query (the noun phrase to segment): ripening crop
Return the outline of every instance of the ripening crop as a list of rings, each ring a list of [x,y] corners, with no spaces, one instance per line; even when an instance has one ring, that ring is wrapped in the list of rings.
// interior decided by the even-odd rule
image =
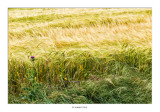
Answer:
[[[121,103],[152,103],[152,97],[152,8],[9,8],[8,11],[8,87],[8,103],[15,103],[69,103],[67,104],[76,103],[80,104],[83,103],[102,103],[106,104]]]

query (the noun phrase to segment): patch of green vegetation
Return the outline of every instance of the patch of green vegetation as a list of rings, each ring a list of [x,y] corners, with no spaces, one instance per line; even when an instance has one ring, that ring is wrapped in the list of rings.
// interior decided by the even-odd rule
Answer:
[[[48,104],[48,103],[61,104],[138,104],[145,104],[152,103],[152,99],[150,95],[151,93],[151,89],[150,89],[146,79],[145,81],[139,78],[138,79],[134,76],[130,77],[126,76],[119,76],[109,75],[108,77],[112,78],[111,82],[106,79],[108,78],[95,81],[90,80],[81,82],[81,84],[76,84],[69,86],[71,87],[57,89],[56,87],[52,87],[52,90],[50,87],[50,91],[44,95],[40,95],[36,97],[35,101],[29,102],[25,100],[21,99],[14,98],[14,96],[10,96],[9,101],[9,103],[34,103],[39,104],[43,103]],[[41,91],[47,91],[46,89],[42,88]]]
[[[62,90],[62,94],[56,94],[51,102],[54,103],[151,103],[151,88],[148,87],[151,82],[151,78],[152,62],[151,57],[152,51],[148,49],[144,49],[140,48],[140,50],[127,47],[123,50],[114,52],[105,58],[100,58],[96,57],[101,54],[94,55],[87,51],[81,52],[72,51],[70,52],[59,52],[54,51],[51,56],[46,56],[49,57],[46,61],[39,58],[35,63],[36,74],[35,76],[37,81],[45,85],[52,86],[52,84],[59,86]],[[23,87],[23,83],[27,83],[24,75],[18,75],[21,74],[28,74],[27,69],[32,65],[31,63],[19,62],[12,60],[13,61],[9,61],[9,93],[14,91],[17,95],[23,91],[21,87]],[[73,82],[77,82],[81,85],[77,86],[77,87],[81,89],[76,89],[76,86],[75,84],[72,85]],[[106,78],[109,78],[113,81],[102,81]],[[76,95],[76,97],[72,97],[72,93]],[[96,81],[87,81],[88,79],[94,80]],[[14,64],[16,66],[10,66]],[[144,96],[141,98],[139,97]]]
[[[33,10],[37,8],[35,8],[7,8],[10,10]]]
[[[111,14],[115,16],[121,15],[130,14],[138,15],[136,14],[143,14],[152,15],[152,10],[142,10],[140,11],[126,11],[113,13]]]

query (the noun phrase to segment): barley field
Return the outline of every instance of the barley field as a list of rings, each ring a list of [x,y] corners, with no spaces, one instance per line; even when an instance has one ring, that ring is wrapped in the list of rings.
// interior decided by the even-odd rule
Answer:
[[[152,102],[152,8],[9,8],[8,11],[8,103],[11,104],[151,104]]]

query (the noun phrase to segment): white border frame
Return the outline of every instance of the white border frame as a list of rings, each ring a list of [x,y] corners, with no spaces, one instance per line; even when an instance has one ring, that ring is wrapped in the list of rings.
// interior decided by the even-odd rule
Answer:
[[[125,112],[131,111],[135,112],[140,111],[140,112],[144,111],[147,112],[147,111],[151,112],[151,111],[155,112],[160,111],[159,104],[160,106],[160,86],[159,88],[160,82],[160,70],[159,72],[160,64],[160,54],[159,50],[160,46],[160,33],[159,35],[160,29],[160,13],[159,11],[160,9],[158,5],[158,0],[157,2],[152,0],[131,0],[133,1],[127,0],[94,0],[57,0],[56,1],[50,0],[28,0],[24,1],[20,0],[3,0],[5,1],[0,1],[0,15],[1,13],[0,22],[0,35],[1,54],[0,56],[1,62],[0,66],[1,70],[1,79],[0,83],[1,87],[1,93],[0,91],[1,100],[0,98],[1,106],[0,110],[1,112],[12,111],[10,112],[17,111],[15,112],[24,111],[30,112],[35,111],[41,112],[66,111],[97,111],[102,112],[100,111],[111,112],[115,111],[118,112],[122,111]],[[8,8],[11,7],[63,7],[95,7],[93,8],[100,7],[132,7],[130,8],[137,7],[152,7],[152,25],[153,29],[152,34],[153,32],[152,42],[153,46],[152,47],[153,51],[152,60],[153,64],[152,69],[153,67],[152,82],[152,104],[86,104],[52,104],[47,104],[49,105],[43,104],[8,104],[8,50]],[[87,108],[79,108],[81,109],[72,108],[72,106],[87,106]]]

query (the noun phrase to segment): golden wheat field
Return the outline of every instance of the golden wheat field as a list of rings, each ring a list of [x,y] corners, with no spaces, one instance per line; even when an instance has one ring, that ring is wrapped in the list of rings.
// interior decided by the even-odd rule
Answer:
[[[84,103],[88,104],[99,103],[110,104],[143,103],[151,103],[152,95],[152,8],[9,8],[8,11],[8,103],[45,103],[43,104],[51,103],[68,104],[77,103],[79,104]],[[34,59],[30,57],[34,55]]]

